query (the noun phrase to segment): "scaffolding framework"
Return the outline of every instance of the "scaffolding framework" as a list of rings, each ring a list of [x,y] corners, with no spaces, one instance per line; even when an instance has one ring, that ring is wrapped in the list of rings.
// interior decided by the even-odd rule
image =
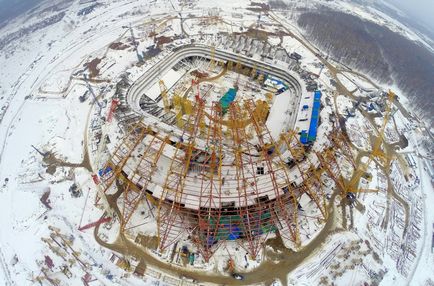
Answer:
[[[134,171],[126,179],[127,185],[123,192],[122,200],[121,204],[122,210],[121,229],[124,231],[132,216],[145,197],[150,202],[155,205],[156,202],[148,191],[148,187],[152,182],[152,178],[157,170],[158,172],[157,163],[161,156],[168,139],[166,137],[162,140],[157,137],[156,134],[151,134],[147,137],[151,138],[140,157]]]
[[[201,97],[199,83],[194,81],[193,86],[196,96],[192,106],[178,96],[174,101],[175,110],[186,118],[176,136],[162,135],[155,129],[140,123],[132,127],[118,146],[114,150],[111,158],[104,168],[111,170],[101,178],[105,194],[122,193],[116,202],[120,211],[121,231],[132,228],[134,215],[140,208],[141,203],[147,202],[155,217],[157,226],[158,249],[163,252],[187,235],[207,262],[219,247],[228,241],[235,241],[254,259],[260,255],[265,241],[270,234],[278,232],[295,250],[301,246],[300,229],[300,218],[304,216],[299,203],[301,196],[305,193],[319,210],[317,219],[323,221],[328,217],[320,177],[316,170],[319,163],[313,163],[306,153],[305,147],[298,141],[297,134],[289,132],[278,138],[273,138],[265,123],[269,108],[265,102],[249,100],[241,104],[235,101],[231,103],[225,116],[219,101],[207,106]],[[291,174],[294,170],[302,177],[303,183],[296,183]],[[284,151],[295,160],[294,166],[289,166]],[[189,112],[183,111],[184,104],[189,104]],[[156,177],[161,177],[159,183],[155,183]]]
[[[220,229],[220,221],[222,217],[222,211],[218,207],[221,203],[221,197],[222,175],[221,168],[223,155],[223,141],[221,119],[220,117],[221,109],[220,105],[214,102],[211,109],[211,114],[210,123],[207,130],[206,139],[206,146],[211,146],[208,153],[205,154],[205,158],[199,163],[195,163],[198,171],[201,179],[199,205],[204,206],[199,209],[198,216],[198,228],[199,230],[195,236],[195,242],[200,252],[207,261],[217,249],[220,242],[214,247],[214,241],[209,241],[210,237],[218,233]],[[213,144],[210,143],[213,139]]]
[[[288,230],[289,237],[286,231],[281,231],[281,236],[289,239],[294,242],[297,249],[300,245],[300,237],[298,221],[298,211],[297,192],[299,191],[294,189],[286,169],[282,160],[276,167],[283,172],[277,173],[277,172],[272,161],[273,153],[279,153],[278,148],[275,148],[277,145],[274,139],[271,135],[262,117],[260,112],[255,112],[253,99],[245,102],[245,108],[252,119],[252,123],[254,127],[260,145],[261,153],[268,170],[274,190],[277,194],[275,208],[278,222],[283,226],[283,230]],[[279,186],[277,183],[277,175],[283,176],[284,181],[284,185]],[[282,195],[279,193],[283,190],[286,194]],[[292,206],[289,209],[288,206]]]
[[[323,189],[323,184],[321,180],[321,170],[318,170],[316,165],[306,152],[305,145],[300,142],[298,134],[296,132],[290,131],[289,132],[281,134],[281,139],[284,143],[291,156],[292,161],[299,173],[303,181],[302,186],[305,192],[315,203],[321,214],[320,219],[325,220],[328,218],[328,213],[326,204],[325,193]]]
[[[159,247],[162,251],[174,243],[179,236],[185,231],[185,226],[190,221],[184,219],[188,216],[183,215],[183,208],[181,202],[184,198],[184,189],[191,162],[192,157],[195,146],[195,140],[200,128],[200,123],[204,114],[204,101],[200,99],[199,90],[193,112],[190,116],[182,132],[181,139],[171,159],[170,167],[165,180],[163,191],[160,198],[160,202],[158,206],[158,213],[157,217],[158,223],[158,231]],[[168,202],[168,206],[163,206],[163,202]],[[183,143],[185,137],[189,139]]]
[[[126,164],[132,153],[140,142],[145,137],[147,129],[144,125],[139,122],[132,126],[127,134],[119,145],[115,149],[111,157],[103,167],[100,171],[101,182],[98,186],[98,191],[97,196],[95,200],[95,204],[98,204],[101,198],[105,197],[105,196],[109,191],[118,178],[122,176],[123,169]]]

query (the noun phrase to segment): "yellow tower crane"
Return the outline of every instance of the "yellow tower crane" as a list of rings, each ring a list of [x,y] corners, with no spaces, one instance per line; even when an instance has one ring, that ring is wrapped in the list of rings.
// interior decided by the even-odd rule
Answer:
[[[235,68],[236,66],[236,71],[237,73],[241,73],[242,66],[241,61],[240,55],[237,55],[237,60],[236,64]]]
[[[255,78],[257,70],[257,67],[256,62],[250,72],[250,76],[253,80]]]
[[[168,112],[170,109],[170,105],[168,97],[168,91],[166,86],[163,80],[160,80],[159,83],[160,87],[161,95],[162,98],[165,111]]]
[[[387,95],[387,100],[385,114],[383,122],[381,127],[378,132],[379,134],[375,141],[371,152],[366,163],[360,163],[356,170],[355,168],[352,178],[347,185],[346,183],[345,192],[346,194],[350,193],[363,192],[374,192],[377,190],[371,190],[359,189],[359,184],[361,177],[365,174],[369,167],[372,161],[376,158],[382,159],[386,159],[384,153],[381,148],[381,146],[384,141],[384,133],[391,114],[392,104],[396,95],[390,90]]]

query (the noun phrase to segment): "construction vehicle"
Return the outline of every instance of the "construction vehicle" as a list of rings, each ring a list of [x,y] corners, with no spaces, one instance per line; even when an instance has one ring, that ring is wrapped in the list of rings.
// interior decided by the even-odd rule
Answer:
[[[244,276],[238,273],[232,273],[232,277],[237,280],[244,280]]]
[[[227,263],[227,270],[234,279],[239,280],[244,280],[244,276],[240,274],[235,272],[235,264],[233,259],[231,258],[230,257]]]
[[[189,256],[189,252],[190,253],[187,246],[184,245],[181,249],[180,254],[181,256],[185,257]]]

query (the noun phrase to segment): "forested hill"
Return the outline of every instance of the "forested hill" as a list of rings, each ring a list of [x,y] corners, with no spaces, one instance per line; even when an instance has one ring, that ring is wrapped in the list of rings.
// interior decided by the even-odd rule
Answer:
[[[403,91],[410,101],[418,115],[433,123],[434,119],[434,54],[418,43],[410,40],[399,34],[392,31],[387,28],[342,12],[326,10],[302,13],[298,19],[298,25],[304,29],[306,37],[313,42],[326,53],[336,60],[353,68],[363,72],[380,82],[390,84],[395,83]]]

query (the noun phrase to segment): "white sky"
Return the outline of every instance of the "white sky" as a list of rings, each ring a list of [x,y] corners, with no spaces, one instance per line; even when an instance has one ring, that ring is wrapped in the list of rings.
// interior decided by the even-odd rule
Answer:
[[[385,1],[393,4],[405,12],[411,17],[416,17],[418,21],[423,23],[432,31],[434,31],[434,0],[387,0]]]

